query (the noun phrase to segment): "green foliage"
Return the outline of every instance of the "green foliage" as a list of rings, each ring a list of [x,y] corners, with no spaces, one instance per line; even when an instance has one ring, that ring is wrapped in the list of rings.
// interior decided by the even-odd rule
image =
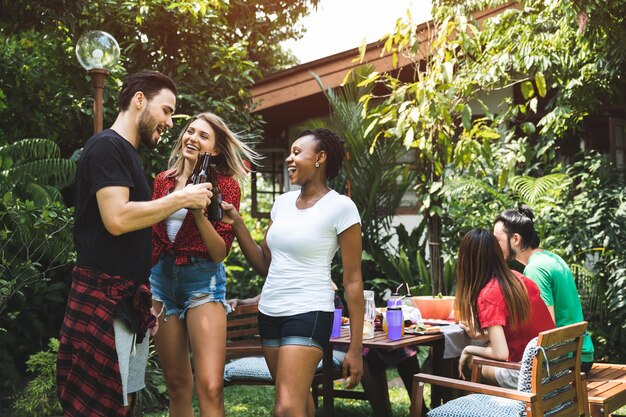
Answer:
[[[280,49],[280,41],[301,35],[303,28],[295,23],[309,8],[318,4],[318,0],[254,0],[209,0],[168,2],[160,0],[137,1],[115,0],[100,2],[69,0],[62,3],[47,1],[0,2],[3,11],[0,20],[0,89],[3,93],[0,97],[0,142],[12,142],[16,138],[40,136],[44,133],[60,145],[63,155],[69,155],[91,135],[92,101],[91,83],[74,56],[75,43],[84,32],[95,28],[109,32],[119,41],[122,60],[109,76],[104,93],[104,126],[110,125],[117,114],[116,98],[122,78],[128,73],[146,69],[156,69],[172,77],[179,89],[177,113],[192,114],[202,110],[210,110],[225,117],[239,132],[259,129],[258,120],[250,116],[250,90],[253,80],[292,62],[292,58]]]
[[[60,188],[67,186],[74,178],[75,162],[60,157],[61,151],[55,142],[47,139],[24,139],[0,147],[0,208],[0,328],[7,330],[0,334],[0,351],[5,352],[6,364],[0,371],[0,386],[5,394],[9,394],[14,390],[18,371],[29,354],[42,348],[50,336],[58,334],[59,321],[64,309],[69,278],[68,266],[74,259],[72,235],[72,211],[62,203]]]
[[[59,144],[66,156],[92,133],[91,112],[91,86],[84,71],[77,63],[74,53],[74,46],[78,38],[72,39],[65,33],[56,31],[57,26],[52,24],[44,31],[35,29],[32,24],[21,26],[12,34],[6,27],[8,23],[19,25],[19,16],[24,14],[26,10],[14,14],[9,12],[7,8],[13,9],[26,4],[3,1],[0,3],[5,11],[0,18],[0,89],[4,94],[4,105],[0,107],[0,144],[14,142],[20,138],[45,137]],[[105,99],[108,99],[114,83],[108,83]]]
[[[50,201],[62,201],[60,190],[68,186],[73,182],[75,174],[75,162],[60,157],[60,149],[56,143],[48,139],[23,139],[0,147],[0,190],[10,191],[21,197],[30,199],[40,204]]]
[[[39,281],[47,279],[49,273],[73,261],[74,257],[71,229],[73,223],[72,210],[65,207],[59,202],[50,202],[37,207],[32,201],[22,201],[7,191],[0,201],[0,313],[4,310],[9,299],[25,287]]]
[[[13,406],[14,417],[47,417],[51,415],[58,415],[62,413],[61,407],[57,399],[56,388],[56,357],[59,346],[59,342],[56,338],[49,341],[49,350],[39,352],[31,356],[27,362],[28,371],[36,376],[29,382],[26,388],[15,402]]]
[[[259,276],[254,270],[241,251],[237,241],[235,241],[227,258],[224,262],[227,275],[227,298],[246,298],[253,297],[260,294],[264,281],[264,277]],[[251,201],[249,187],[243,187],[240,208],[240,213],[254,240],[260,244],[264,237],[269,223],[267,219],[256,219],[251,216]],[[270,207],[259,207],[263,210],[269,211]]]
[[[626,357],[626,290],[625,283],[626,251],[626,195],[624,191],[626,180],[623,172],[615,171],[606,159],[591,152],[578,162],[568,167],[567,172],[573,181],[565,198],[549,210],[544,210],[546,214],[542,218],[542,245],[556,249],[571,264],[575,265],[586,313],[591,323],[590,327],[600,341],[597,345],[599,356],[608,355],[614,360],[624,361]]]
[[[556,173],[537,178],[529,176],[518,176],[511,178],[510,184],[513,192],[517,193],[522,201],[525,201],[532,205],[540,203],[541,199],[547,196],[557,200],[559,199],[561,192],[569,186],[571,182],[568,176],[562,173]]]
[[[463,16],[448,15],[436,21],[434,30],[428,33],[429,38],[425,49],[428,56],[425,62],[425,68],[420,68],[422,56],[414,22],[398,20],[394,33],[386,37],[384,51],[395,55],[401,53],[410,58],[421,71],[415,81],[404,83],[392,74],[374,75],[361,84],[368,85],[381,82],[390,92],[383,103],[376,108],[364,111],[369,124],[368,130],[377,127],[384,138],[399,141],[416,153],[416,190],[420,209],[426,220],[431,270],[432,293],[446,292],[443,261],[440,250],[443,212],[442,190],[449,175],[456,170],[468,169],[472,173],[476,168],[473,163],[478,159],[489,160],[491,156],[490,142],[500,137],[491,114],[472,120],[471,101],[477,101],[484,111],[485,107],[476,97],[476,91],[492,88],[500,82],[498,74],[488,77],[474,73],[473,63],[480,58],[482,46],[478,27]],[[362,100],[368,103],[374,96],[370,94]]]
[[[343,165],[343,170],[332,185],[340,192],[349,195],[359,209],[365,250],[372,253],[381,248],[381,238],[389,231],[393,217],[415,176],[406,163],[398,162],[404,153],[403,145],[395,141],[383,141],[374,146],[377,129],[366,129],[360,118],[365,106],[360,99],[372,93],[372,85],[359,86],[360,81],[367,79],[373,71],[373,67],[360,67],[349,76],[340,90],[325,89],[318,76],[313,74],[328,100],[331,110],[330,119],[310,119],[304,127],[312,129],[323,127],[336,131],[345,141],[345,148],[348,155]]]
[[[140,393],[140,400],[142,409],[153,409],[166,402],[168,397],[167,392],[167,388],[162,368],[160,366],[153,339],[151,339],[150,346],[149,355],[146,368],[145,380],[146,386]]]

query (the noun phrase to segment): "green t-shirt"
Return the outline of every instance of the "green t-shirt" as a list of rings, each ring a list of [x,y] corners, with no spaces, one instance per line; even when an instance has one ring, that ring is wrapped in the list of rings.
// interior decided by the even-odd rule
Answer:
[[[581,303],[573,275],[569,267],[561,257],[548,251],[544,250],[531,255],[525,268],[523,274],[531,279],[538,285],[542,298],[547,306],[554,306],[556,326],[559,327],[584,321]],[[592,362],[594,357],[594,348],[590,336],[586,334],[583,341],[582,356],[583,362]]]

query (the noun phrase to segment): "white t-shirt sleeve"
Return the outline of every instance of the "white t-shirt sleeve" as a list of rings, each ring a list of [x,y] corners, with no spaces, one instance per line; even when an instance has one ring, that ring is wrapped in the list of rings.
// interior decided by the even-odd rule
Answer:
[[[338,210],[339,215],[337,216],[336,229],[336,233],[339,234],[346,230],[348,228],[355,224],[361,224],[360,216],[357,208],[354,202],[349,198],[345,196],[341,195],[340,198],[340,210]]]

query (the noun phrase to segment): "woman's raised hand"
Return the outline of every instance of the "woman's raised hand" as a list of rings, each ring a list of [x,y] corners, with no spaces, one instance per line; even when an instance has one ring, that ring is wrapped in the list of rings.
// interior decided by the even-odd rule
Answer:
[[[223,211],[223,215],[222,222],[228,224],[233,224],[237,219],[242,218],[238,212],[233,205],[225,201],[222,201],[221,206]]]

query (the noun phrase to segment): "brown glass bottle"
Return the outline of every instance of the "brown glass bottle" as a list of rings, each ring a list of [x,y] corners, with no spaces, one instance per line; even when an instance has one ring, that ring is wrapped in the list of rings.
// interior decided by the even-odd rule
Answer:
[[[218,221],[222,219],[223,215],[221,204],[222,202],[222,195],[218,185],[218,180],[217,175],[216,164],[210,164],[208,165],[209,169],[209,180],[212,185],[212,193],[211,202],[207,209],[207,218],[211,221]]]
[[[210,154],[206,153],[198,157],[202,159],[200,169],[195,179],[194,184],[198,184],[210,181],[209,180],[209,168]]]
[[[198,176],[206,159],[208,159],[208,153],[204,153],[206,154],[199,154],[193,170],[187,181],[187,185],[192,184],[197,184],[201,182],[199,181],[198,180]]]

